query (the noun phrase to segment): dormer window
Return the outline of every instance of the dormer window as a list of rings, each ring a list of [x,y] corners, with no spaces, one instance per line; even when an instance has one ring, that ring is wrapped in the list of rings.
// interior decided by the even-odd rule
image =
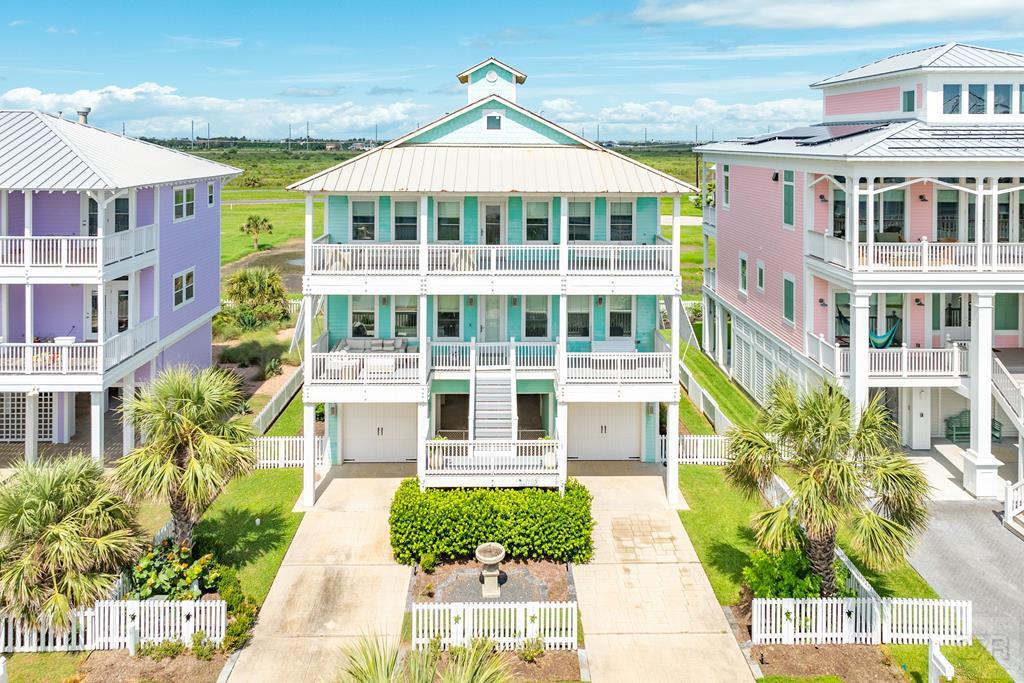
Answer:
[[[1013,86],[1009,84],[997,84],[993,86],[994,96],[994,114],[1010,114],[1012,111],[1012,96]]]
[[[902,92],[902,111],[905,113],[911,113],[915,111],[915,92],[912,90],[908,90]]]
[[[986,92],[987,88],[985,84],[968,84],[968,114],[986,114]]]

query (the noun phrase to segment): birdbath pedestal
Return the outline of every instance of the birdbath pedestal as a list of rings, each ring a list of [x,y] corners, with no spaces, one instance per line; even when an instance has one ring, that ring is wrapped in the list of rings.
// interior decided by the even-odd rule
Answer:
[[[476,560],[482,564],[481,575],[483,579],[482,598],[500,598],[499,577],[500,573],[498,564],[505,558],[505,548],[499,543],[490,542],[479,545],[476,549],[475,554]]]

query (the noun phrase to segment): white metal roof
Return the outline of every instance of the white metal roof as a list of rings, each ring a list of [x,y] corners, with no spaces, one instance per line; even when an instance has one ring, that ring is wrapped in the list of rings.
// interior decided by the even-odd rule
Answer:
[[[894,55],[814,83],[810,86],[815,88],[888,75],[918,69],[948,69],[952,70],[965,69],[1024,69],[1024,54],[952,42]]]
[[[0,189],[30,189],[64,191],[110,190],[240,174],[239,169],[184,153],[37,111],[0,111]]]

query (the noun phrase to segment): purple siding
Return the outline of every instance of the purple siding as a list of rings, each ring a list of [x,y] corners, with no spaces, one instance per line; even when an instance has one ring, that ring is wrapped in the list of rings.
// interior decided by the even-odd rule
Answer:
[[[154,188],[153,187],[138,189],[136,199],[136,225],[141,226],[149,225],[154,222],[153,217],[153,204]]]
[[[151,267],[140,270],[138,279],[140,292],[139,297],[139,321],[145,321],[154,316],[153,305],[153,284],[155,273],[155,269]]]
[[[176,365],[188,365],[200,368],[208,367],[212,362],[212,323],[208,321],[187,336],[161,352],[160,368],[164,368]]]
[[[148,382],[150,378],[150,364],[146,363],[135,371],[135,380],[137,385]]]
[[[24,194],[19,191],[11,191],[8,195],[8,234],[11,236],[20,236],[24,234]]]
[[[195,183],[196,192],[195,215],[193,219],[172,223],[173,209],[173,188],[161,187],[160,212],[160,298],[161,336],[165,337],[219,306],[220,280],[220,212],[218,206],[208,207],[206,201],[206,182]],[[193,267],[195,268],[195,299],[176,310],[173,309],[173,275]]]
[[[82,234],[80,196],[76,193],[64,193],[36,192],[33,198],[33,235],[42,236],[76,236]]]
[[[78,341],[82,341],[84,298],[82,285],[52,284],[34,285],[34,336],[40,338],[69,335],[75,336]],[[9,288],[9,326],[11,343],[25,342],[25,293],[24,286],[12,284]]]

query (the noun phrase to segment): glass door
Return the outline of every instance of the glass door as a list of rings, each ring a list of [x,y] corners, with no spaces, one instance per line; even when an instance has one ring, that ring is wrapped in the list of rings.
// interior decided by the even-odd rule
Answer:
[[[481,342],[495,342],[504,341],[503,326],[503,297],[497,296],[482,296],[481,309],[482,309],[481,338]]]
[[[499,245],[503,243],[503,216],[502,205],[499,203],[485,203],[483,207],[484,225],[484,243],[487,245]]]

